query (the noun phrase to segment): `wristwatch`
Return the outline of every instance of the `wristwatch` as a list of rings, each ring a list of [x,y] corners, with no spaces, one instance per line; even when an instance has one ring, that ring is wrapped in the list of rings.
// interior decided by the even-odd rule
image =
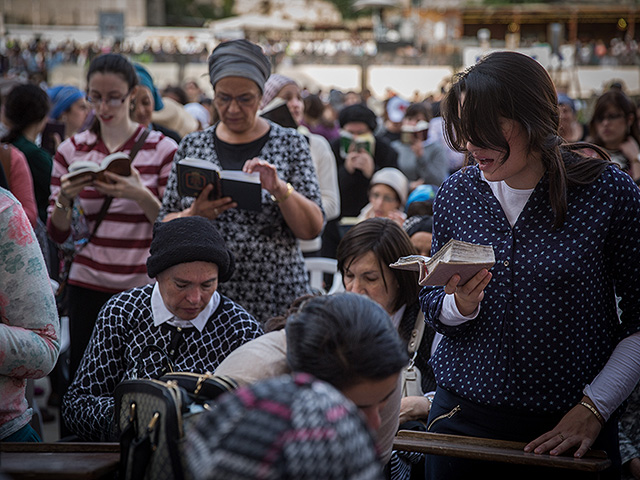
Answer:
[[[429,401],[429,407],[431,408],[435,396],[435,392],[429,392],[424,395]]]

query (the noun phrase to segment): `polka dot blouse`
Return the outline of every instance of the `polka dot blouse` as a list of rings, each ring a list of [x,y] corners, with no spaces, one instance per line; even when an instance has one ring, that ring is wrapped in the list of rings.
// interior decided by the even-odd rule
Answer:
[[[493,246],[496,259],[478,317],[459,326],[446,326],[438,321],[445,292],[442,287],[424,287],[419,296],[426,320],[445,336],[431,360],[438,385],[469,400],[485,405],[541,414],[564,412],[581,398],[583,388],[603,367],[617,343],[626,336],[640,330],[640,190],[627,175],[611,165],[594,183],[569,189],[567,219],[562,228],[554,230],[546,175],[538,184],[512,228],[499,203],[475,165],[451,176],[439,191],[434,206],[434,253],[451,238]],[[620,305],[623,313],[618,319],[615,295],[622,298]]]

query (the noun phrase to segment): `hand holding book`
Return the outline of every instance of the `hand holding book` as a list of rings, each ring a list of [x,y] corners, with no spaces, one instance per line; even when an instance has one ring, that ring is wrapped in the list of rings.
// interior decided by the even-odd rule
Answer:
[[[70,164],[66,178],[71,179],[82,177],[86,177],[103,182],[109,182],[109,180],[104,174],[105,170],[121,176],[129,176],[131,172],[129,155],[123,152],[117,152],[107,156],[99,163],[88,161],[77,161]]]
[[[209,161],[190,157],[186,157],[177,162],[178,193],[182,196],[196,197],[203,203],[201,194],[207,186],[211,185],[208,195],[204,199],[208,201],[219,200],[229,196],[238,208],[260,212],[261,208],[261,191],[260,174],[245,171],[229,170],[217,170],[215,165]],[[213,208],[213,218],[221,212],[214,211],[222,205],[204,207],[208,209]],[[223,202],[228,208],[232,208],[227,202]]]
[[[445,286],[456,273],[460,278],[458,285],[463,285],[483,269],[489,269],[496,263],[492,246],[477,245],[453,239],[451,239],[432,257],[417,255],[402,257],[389,266],[393,268],[420,271],[419,284],[423,286]]]

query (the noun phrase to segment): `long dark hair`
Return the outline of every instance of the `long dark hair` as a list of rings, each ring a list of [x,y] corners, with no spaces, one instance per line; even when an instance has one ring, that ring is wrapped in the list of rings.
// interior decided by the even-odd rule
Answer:
[[[50,108],[50,103],[49,98],[46,92],[38,86],[31,84],[16,85],[9,93],[5,99],[4,110],[5,117],[9,121],[10,131],[2,138],[2,142],[11,143],[15,141],[22,133],[26,128],[35,123],[39,123],[48,115]]]
[[[132,63],[127,58],[120,54],[114,53],[108,53],[96,57],[90,64],[87,74],[86,81],[88,86],[91,78],[93,74],[98,73],[104,74],[109,73],[120,75],[128,85],[128,94],[133,88],[138,85],[138,76]],[[99,120],[95,117],[90,128],[92,132],[98,134],[100,133]]]
[[[549,199],[555,217],[554,228],[561,228],[565,221],[567,210],[567,189],[571,186],[593,183],[610,163],[606,154],[599,148],[583,144],[566,144],[558,134],[559,115],[556,90],[548,73],[537,61],[523,54],[505,51],[489,54],[464,72],[456,76],[456,81],[443,100],[442,111],[447,141],[451,147],[460,152],[466,152],[467,141],[481,148],[505,151],[502,163],[509,157],[510,150],[500,125],[500,117],[515,120],[522,125],[528,136],[528,152],[541,152],[541,160],[549,178]],[[586,157],[578,151],[587,147],[592,148],[604,158]]]
[[[397,261],[399,257],[419,254],[408,236],[396,222],[386,218],[376,217],[361,222],[350,228],[338,245],[336,256],[338,263],[338,270],[344,275],[353,261],[369,252],[373,252],[378,262],[379,267],[382,274],[390,263]],[[391,273],[399,285],[397,297],[394,301],[394,311],[399,309],[403,305],[416,302],[418,295],[418,273],[404,270],[393,269]],[[384,286],[388,289],[384,275],[382,275]]]
[[[353,293],[342,293],[311,298],[286,322],[287,352],[287,361],[293,371],[309,373],[341,390],[366,380],[383,380],[398,372],[408,363],[408,355],[404,346],[388,315],[380,305],[365,296]]]

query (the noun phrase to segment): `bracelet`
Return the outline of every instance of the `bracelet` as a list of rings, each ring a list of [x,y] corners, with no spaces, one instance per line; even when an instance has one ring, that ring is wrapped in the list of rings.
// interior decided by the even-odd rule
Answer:
[[[588,403],[584,401],[580,401],[579,404],[585,407],[591,411],[595,416],[601,425],[604,425],[605,421],[602,415],[595,407]]]
[[[273,195],[271,195],[271,199],[276,203],[281,203],[288,199],[291,194],[293,193],[294,189],[294,187],[290,184],[292,183],[287,183],[287,191],[285,195],[282,198],[278,199]]]
[[[65,206],[61,204],[57,198],[55,200],[55,207],[60,209],[66,212],[69,212],[71,209],[72,208],[70,204],[70,206]]]

